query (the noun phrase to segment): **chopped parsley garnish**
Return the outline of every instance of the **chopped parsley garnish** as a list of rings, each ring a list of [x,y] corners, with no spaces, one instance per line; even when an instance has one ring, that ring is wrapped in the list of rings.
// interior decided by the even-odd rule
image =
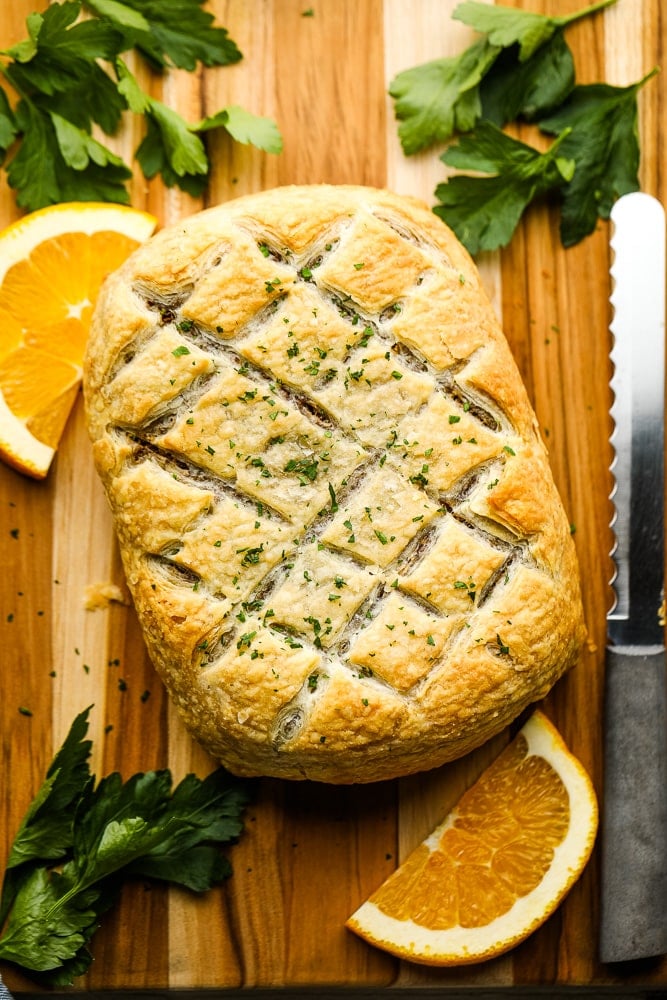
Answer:
[[[243,553],[243,557],[241,561],[243,566],[248,566],[260,563],[260,557],[264,550],[264,542],[258,546],[245,549],[237,550],[237,553]]]
[[[500,655],[508,655],[510,651],[509,646],[504,642],[499,634],[496,634],[496,641]]]
[[[410,476],[410,482],[416,485],[424,487],[428,485],[428,481],[427,474],[429,470],[428,464],[423,464],[420,472]]]
[[[334,488],[330,482],[328,488],[330,499],[330,508],[332,513],[335,513],[338,509],[338,505]]]
[[[319,464],[318,459],[312,458],[290,459],[286,464],[283,471],[289,473],[296,473],[299,478],[302,486],[314,482],[317,477]]]
[[[239,638],[236,644],[238,650],[242,652],[250,647],[257,633],[256,630],[244,634]]]

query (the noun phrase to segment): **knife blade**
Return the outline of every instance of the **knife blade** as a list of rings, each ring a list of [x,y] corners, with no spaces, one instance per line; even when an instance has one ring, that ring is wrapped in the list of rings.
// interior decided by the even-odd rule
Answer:
[[[602,818],[600,959],[604,962],[623,962],[667,953],[667,707],[664,632],[664,430],[665,330],[665,214],[662,205],[649,194],[634,192],[618,199],[611,211],[612,287],[612,432],[614,488],[612,492],[615,576],[611,582],[616,597],[607,617],[608,640],[605,669],[605,751]]]

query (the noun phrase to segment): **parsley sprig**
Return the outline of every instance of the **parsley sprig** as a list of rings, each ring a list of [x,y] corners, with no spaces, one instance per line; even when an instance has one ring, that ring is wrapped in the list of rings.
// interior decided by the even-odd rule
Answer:
[[[608,218],[615,198],[637,189],[640,152],[638,141],[637,94],[640,88],[658,72],[655,68],[636,84],[625,87],[596,84],[575,87],[561,107],[540,121],[540,128],[546,133],[564,136],[560,149],[561,155],[571,159],[577,166],[570,182],[562,188],[561,239],[565,246],[572,245],[595,228],[598,217]]]
[[[436,196],[440,200],[433,210],[452,227],[473,255],[486,248],[507,245],[526,207],[536,198],[569,182],[575,171],[575,161],[563,155],[563,148],[570,129],[565,129],[547,152],[541,154],[530,146],[510,137],[489,122],[481,122],[474,133],[463,135],[457,145],[450,148],[443,156],[444,162],[455,167],[488,174],[484,176],[456,175],[436,187]]]
[[[173,789],[169,770],[138,773],[125,782],[117,772],[97,782],[88,765],[92,743],[86,739],[89,709],[76,716],[65,740],[49,768],[44,781],[22,821],[10,851],[0,897],[0,926],[5,925],[0,941],[0,959],[17,964],[46,986],[64,986],[86,971],[92,960],[88,946],[103,914],[115,903],[122,879],[133,877],[157,879],[201,893],[231,875],[230,863],[220,852],[220,845],[236,840],[242,831],[242,812],[249,800],[249,786],[219,768],[203,780],[190,773]]]
[[[576,86],[574,60],[563,34],[571,24],[617,2],[601,0],[568,16],[553,17],[470,0],[465,0],[454,9],[453,17],[474,28],[481,36],[456,57],[435,60],[399,73],[390,84],[401,144],[407,156],[441,142],[451,143],[440,158],[448,165],[475,172],[471,175],[455,175],[437,186],[435,212],[448,223],[471,252],[496,249],[508,243],[525,209],[536,199],[550,198],[561,205],[560,239],[565,247],[578,243],[595,228],[598,218],[608,218],[614,199],[638,187],[637,91],[653,75],[653,71],[631,87],[619,88],[601,84]],[[551,149],[544,153],[503,133],[503,127],[516,119],[536,124],[542,133],[555,136]]]
[[[0,161],[5,166],[8,182],[17,192],[17,204],[29,210],[68,200],[96,200],[129,203],[127,184],[132,175],[131,167],[93,134],[94,128],[108,137],[118,130],[124,112],[129,111],[145,118],[146,131],[135,156],[147,179],[159,174],[168,186],[176,185],[196,196],[203,192],[208,182],[209,160],[202,134],[214,129],[224,129],[235,141],[250,143],[269,153],[281,152],[282,138],[275,122],[232,105],[197,123],[187,123],[177,112],[142,91],[121,55],[135,49],[155,71],[176,67],[193,72],[199,63],[207,67],[231,65],[243,56],[225,29],[214,24],[214,17],[202,9],[202,0],[64,0],[26,19],[28,37],[0,54]],[[19,95],[15,105],[9,95]],[[90,16],[80,19],[83,9]]]

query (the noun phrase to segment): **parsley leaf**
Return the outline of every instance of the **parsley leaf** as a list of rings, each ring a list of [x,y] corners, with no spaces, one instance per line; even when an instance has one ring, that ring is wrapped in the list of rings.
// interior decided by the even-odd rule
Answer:
[[[208,844],[201,844],[203,830],[209,840],[224,842],[236,840],[242,832],[241,812],[247,801],[247,795],[242,785],[231,785],[225,772],[219,769],[200,782],[194,775],[187,775],[173,792],[161,819],[163,835],[159,843],[148,853],[130,865],[127,870],[131,874],[177,883],[194,891],[205,891],[232,873],[229,862],[217,849]]]
[[[437,141],[446,142],[459,133],[459,143],[450,146],[441,157],[443,163],[475,174],[453,176],[437,186],[435,213],[448,223],[471,253],[505,247],[526,207],[539,197],[554,196],[561,206],[560,236],[564,247],[572,246],[595,229],[598,218],[608,218],[614,201],[623,194],[638,189],[639,152],[636,92],[656,71],[630,87],[612,87],[603,83],[576,87],[573,56],[563,36],[567,26],[612,5],[617,0],[600,0],[569,15],[553,17],[475,0],[462,0],[452,15],[483,35],[457,57],[433,61],[398,74],[390,84],[403,150],[409,155]],[[541,130],[556,137],[550,149],[543,153],[502,133],[503,125],[519,119],[536,123]]]
[[[487,176],[456,175],[437,187],[436,194],[440,201],[433,211],[448,224],[472,254],[505,246],[509,241],[526,207],[538,197],[560,189],[573,175],[574,163],[561,155],[559,148],[567,135],[563,133],[545,154],[507,135],[491,123],[481,121],[473,133],[461,136],[458,144],[451,147],[441,156],[442,161],[455,167],[491,175]]]
[[[638,173],[640,155],[637,126],[637,93],[640,87],[655,74],[654,70],[636,84],[625,87],[596,84],[576,87],[561,108],[539,122],[540,129],[551,134],[561,133],[565,129],[570,130],[561,147],[561,154],[576,161],[576,171],[571,181],[563,190],[563,203],[561,213],[561,239],[564,246],[572,246],[594,230],[599,217],[607,219],[616,198],[639,188]]]
[[[88,760],[92,743],[84,740],[89,710],[85,710],[75,718],[65,742],[56,755],[47,772],[43,783],[25,815],[15,837],[7,862],[0,900],[0,928],[4,922],[18,891],[30,862],[62,859],[72,845],[72,806],[84,792],[90,779]]]
[[[281,152],[283,147],[282,137],[274,121],[269,118],[255,115],[237,105],[230,105],[217,113],[204,119],[191,128],[197,132],[203,132],[218,128],[224,128],[235,141],[244,144],[250,144],[267,152],[276,154]]]
[[[483,38],[474,43],[458,56],[434,60],[399,73],[390,83],[389,94],[395,100],[394,111],[399,122],[398,133],[404,154],[411,155],[435,143],[449,139],[457,131],[469,131],[482,113],[478,89],[480,81],[501,50]]]
[[[106,135],[113,135],[127,109],[146,118],[146,133],[134,156],[147,179],[160,174],[167,185],[178,185],[193,195],[201,195],[208,181],[210,165],[202,134],[222,126],[235,141],[250,142],[266,152],[280,152],[283,144],[276,123],[231,106],[195,125],[188,124],[176,111],[142,91],[120,57],[127,50],[134,47],[158,70],[173,66],[192,71],[199,64],[218,67],[239,61],[241,53],[225,29],[215,25],[213,16],[202,9],[203,0],[85,0],[84,7],[91,16],[79,21],[83,0],[66,0],[51,3],[43,14],[33,13],[26,19],[28,37],[0,54],[0,74],[20,99],[13,111],[5,89],[0,88],[0,163],[4,162],[9,183],[17,192],[17,204],[31,211],[57,202],[96,200],[129,203],[127,184],[133,171],[92,131],[95,125]]]
[[[236,840],[243,830],[242,813],[249,800],[249,786],[219,768],[203,780],[190,773],[173,789],[169,770],[140,772],[124,782],[118,772],[109,775],[96,784],[89,770],[90,741],[86,741],[88,710],[76,717],[16,835],[3,885],[2,910],[6,925],[0,941],[0,959],[16,963],[48,986],[68,985],[87,969],[93,957],[87,948],[103,914],[115,903],[123,877],[155,878],[201,893],[232,874],[228,860],[220,852],[220,845]]]
[[[10,80],[20,93],[33,88],[47,95],[66,90],[87,80],[91,62],[97,59],[109,59],[117,53],[120,40],[118,34],[111,26],[96,20],[88,20],[75,23],[81,8],[80,0],[66,0],[50,5],[43,14],[31,14],[27,20],[29,39],[7,50],[7,54],[14,59],[9,74]]]
[[[7,868],[13,868],[29,861],[60,858],[71,846],[73,821],[72,806],[86,790],[91,779],[88,763],[93,742],[84,739],[87,729],[90,708],[75,717],[67,736],[48,769],[44,780],[23,819],[14,840],[7,863]]]
[[[172,65],[189,71],[194,71],[198,62],[208,67],[226,65],[239,61],[243,55],[225,29],[214,26],[214,16],[201,9],[205,0],[170,0],[169,4],[161,0],[85,0],[86,7],[108,21],[123,34],[126,48],[137,48],[155,66],[162,68]]]
[[[131,110],[139,114],[145,114],[147,121],[147,131],[135,154],[145,176],[149,179],[160,173],[167,186],[178,185],[193,194],[200,194],[206,185],[209,163],[203,143],[183,119],[166,105],[144,93],[124,62],[119,59],[116,64],[119,80],[119,90],[125,97]]]
[[[54,162],[59,154],[52,125],[48,117],[40,113],[34,105],[27,102],[20,102],[16,110],[16,120],[18,132],[22,134],[22,140],[19,148],[7,167],[7,178],[10,186],[19,190],[17,201],[19,206],[30,208],[39,207],[59,201],[60,191],[53,167]]]
[[[102,166],[109,164],[122,167],[122,160],[90,135],[89,133],[73,124],[61,115],[51,112],[50,116],[60,152],[65,163],[77,171],[83,171],[92,163]]]
[[[100,200],[129,203],[129,196],[125,186],[132,172],[117,156],[79,129],[62,119],[57,126],[52,115],[30,102],[20,102],[16,110],[16,122],[22,137],[20,147],[7,166],[7,178],[11,187],[18,189],[17,204],[30,210],[49,204],[70,201]]]
[[[0,958],[14,963],[29,971],[43,974],[50,973],[67,960],[83,958],[82,951],[96,929],[99,916],[103,910],[97,908],[101,901],[93,892],[86,892],[76,900],[68,894],[68,876],[55,873],[50,876],[45,868],[38,868],[31,873],[18,896],[0,943]],[[88,953],[82,972],[93,958]],[[54,981],[41,975],[42,981],[50,985]],[[56,980],[57,985],[67,985]]]
[[[469,132],[482,116],[487,117],[482,105],[482,82],[492,72],[499,54],[512,49],[511,61],[526,62],[557,33],[575,21],[617,1],[603,0],[573,14],[554,18],[502,6],[466,0],[455,8],[453,16],[483,34],[458,56],[434,60],[401,72],[389,83],[389,94],[394,100],[394,111],[399,124],[398,133],[404,153],[411,155],[435,143],[448,140],[457,132]],[[568,56],[557,42],[552,51],[526,69],[521,81],[514,77],[511,85],[517,89],[522,82],[529,90],[525,96],[513,95],[511,104],[529,112],[538,97],[535,111],[547,110],[563,97],[568,73]],[[490,80],[484,91],[487,106],[497,83],[506,92],[509,86],[501,68],[498,75]],[[549,69],[549,80],[540,78],[545,69]],[[495,111],[493,120],[501,123]],[[556,63],[556,73],[550,63]]]
[[[48,98],[38,95],[33,98],[42,108],[54,111],[74,124],[90,132],[93,123],[98,124],[106,135],[114,134],[121,122],[121,117],[127,106],[114,81],[99,63],[95,62],[90,65],[88,73],[77,86]]]
[[[520,48],[519,59],[524,62],[559,29],[566,27],[576,21],[616,2],[616,0],[602,0],[572,14],[555,17],[515,9],[498,5],[490,5],[473,0],[466,0],[456,7],[452,16],[480,32],[486,33],[491,44],[504,48],[517,44]]]
[[[574,87],[575,73],[572,53],[564,38],[562,31],[558,31],[532,55],[524,61],[520,60],[517,46],[512,46],[502,51],[482,81],[479,90],[482,109],[481,117],[499,126],[520,118],[531,122],[562,104]]]
[[[202,142],[189,128],[180,115],[158,100],[151,99],[147,113],[157,130],[166,159],[171,169],[178,178],[190,174],[207,174],[209,167],[208,159]],[[141,154],[137,151],[137,157],[141,163]]]
[[[197,134],[223,127],[237,142],[250,143],[268,152],[277,153],[282,150],[282,138],[276,125],[271,119],[255,116],[235,104],[191,126],[164,104],[144,93],[124,62],[118,59],[116,65],[119,78],[119,90],[126,99],[131,110],[147,117],[147,131],[136,153],[144,175],[149,179],[160,173],[167,186],[178,185],[193,195],[200,194],[206,184],[209,164],[204,145]]]
[[[202,195],[208,182],[208,173],[202,172],[176,172],[170,162],[169,155],[169,150],[165,143],[166,135],[153,116],[147,116],[147,127],[145,135],[135,155],[145,177],[151,179],[159,174],[167,187],[177,186],[194,197]]]
[[[3,161],[8,149],[12,144],[18,132],[16,121],[12,110],[4,90],[0,89],[0,162]]]

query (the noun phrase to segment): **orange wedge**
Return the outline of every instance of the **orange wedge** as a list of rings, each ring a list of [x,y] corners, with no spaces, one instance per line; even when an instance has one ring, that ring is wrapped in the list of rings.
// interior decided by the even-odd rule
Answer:
[[[54,205],[29,214],[0,232],[0,458],[18,470],[35,478],[44,478],[49,468],[80,386],[82,363],[92,311],[102,280],[154,231],[157,219],[146,213],[121,205],[85,202]]]
[[[428,965],[447,966],[479,962],[500,955],[521,942],[549,917],[580,875],[592,851],[598,824],[598,805],[592,783],[579,761],[571,754],[556,729],[541,712],[535,711],[514,739],[462,798],[450,814],[348,920],[346,926],[374,945],[407,960]]]

